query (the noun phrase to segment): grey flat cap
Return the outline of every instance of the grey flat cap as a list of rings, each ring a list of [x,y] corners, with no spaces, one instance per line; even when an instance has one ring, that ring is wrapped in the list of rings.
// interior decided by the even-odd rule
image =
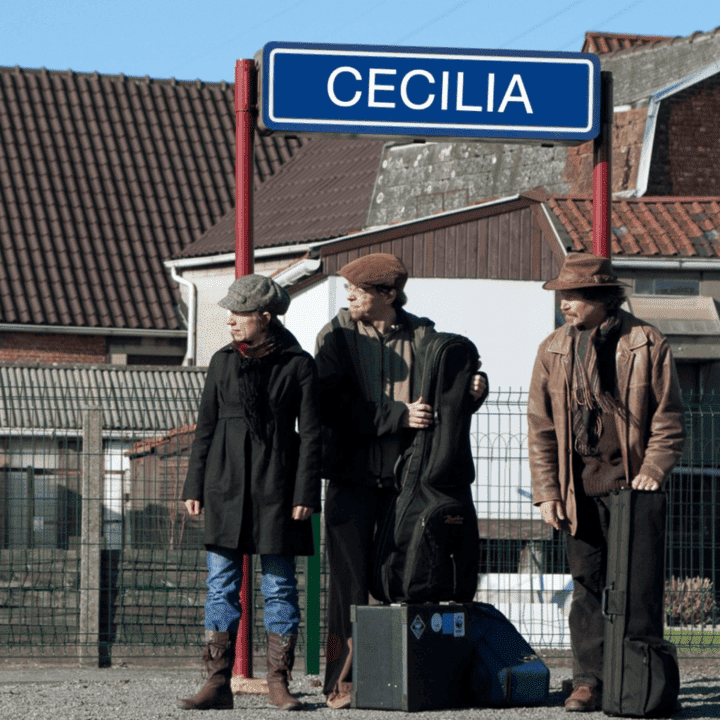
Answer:
[[[250,312],[255,311],[268,312],[274,315],[285,315],[290,303],[290,296],[284,288],[269,278],[258,274],[250,274],[241,277],[234,281],[230,287],[227,296],[218,302],[219,306],[234,312]]]

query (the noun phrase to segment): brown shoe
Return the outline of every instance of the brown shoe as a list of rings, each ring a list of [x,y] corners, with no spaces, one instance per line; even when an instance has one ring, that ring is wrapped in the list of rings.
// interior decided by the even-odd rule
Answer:
[[[569,712],[589,712],[601,710],[601,695],[597,688],[586,685],[579,685],[574,687],[572,692],[565,702],[565,710]]]
[[[288,692],[288,684],[291,677],[291,671],[294,664],[294,654],[297,635],[279,635],[270,631],[267,635],[267,680],[269,701],[278,708],[285,711],[295,711],[300,710],[305,706]]]
[[[178,699],[177,703],[180,708],[185,709],[203,710],[212,709],[233,709],[233,696],[230,684],[235,655],[236,635],[225,632],[214,632],[211,639],[201,653],[207,675],[207,681],[201,690],[194,696],[184,699]]]

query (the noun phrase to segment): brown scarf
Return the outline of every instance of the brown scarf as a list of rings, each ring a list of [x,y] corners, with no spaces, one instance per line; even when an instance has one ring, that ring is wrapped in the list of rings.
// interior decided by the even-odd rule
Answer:
[[[616,339],[620,333],[621,321],[617,315],[609,315],[598,327],[587,330],[580,327],[568,327],[568,334],[574,341],[573,384],[571,396],[572,426],[576,450],[583,456],[594,456],[598,454],[598,443],[603,430],[602,414],[611,415],[621,410],[620,404],[614,396],[614,388],[602,388],[598,368],[598,351],[608,342]]]

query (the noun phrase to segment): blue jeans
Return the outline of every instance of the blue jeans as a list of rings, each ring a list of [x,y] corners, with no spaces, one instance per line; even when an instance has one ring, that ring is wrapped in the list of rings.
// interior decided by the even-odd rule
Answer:
[[[242,583],[242,554],[232,549],[213,546],[207,553],[208,576],[207,581],[208,590],[205,608],[205,629],[216,632],[237,632],[242,611],[239,594]],[[264,624],[267,631],[282,635],[296,635],[299,624],[300,614],[293,556],[261,555],[262,573],[261,591],[265,599]]]

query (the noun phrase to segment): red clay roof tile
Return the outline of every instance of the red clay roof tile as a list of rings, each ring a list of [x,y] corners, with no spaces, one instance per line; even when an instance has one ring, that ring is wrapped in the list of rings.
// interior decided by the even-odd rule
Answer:
[[[720,198],[643,197],[614,200],[612,210],[612,251],[615,256],[640,256],[720,258]],[[592,251],[592,198],[587,196],[556,195],[549,198],[548,204],[572,240],[574,249]]]
[[[671,41],[675,39],[673,36],[656,36],[616,33],[609,33],[590,31],[585,33],[585,40],[581,51],[593,53],[600,55],[621,50],[633,49]]]

